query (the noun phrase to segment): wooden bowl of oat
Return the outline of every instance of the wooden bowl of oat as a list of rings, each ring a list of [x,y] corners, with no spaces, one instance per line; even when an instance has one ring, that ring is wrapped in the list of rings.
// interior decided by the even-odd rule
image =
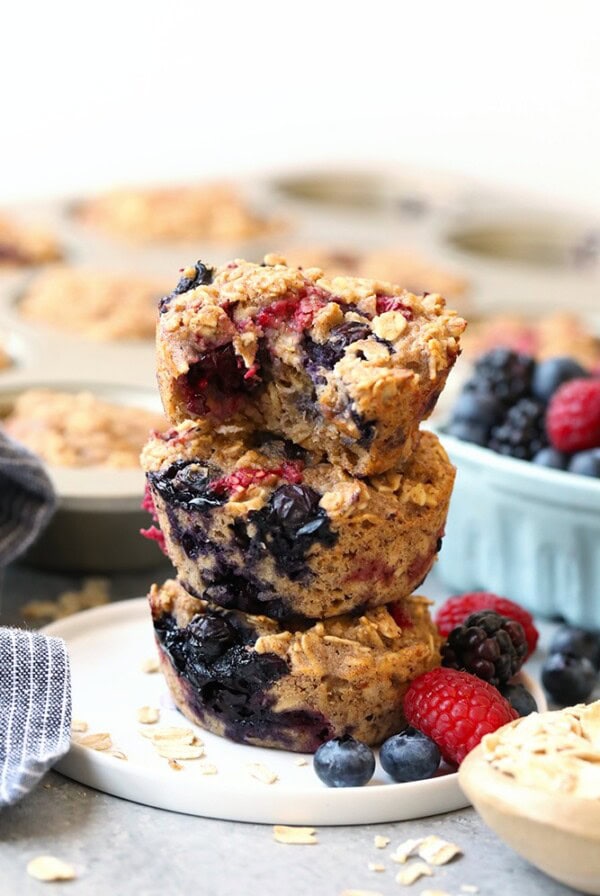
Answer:
[[[538,713],[519,719],[488,736],[466,757],[459,771],[459,783],[483,819],[507,844],[541,870],[561,882],[585,893],[600,894],[600,700],[587,706],[581,705],[554,712]]]

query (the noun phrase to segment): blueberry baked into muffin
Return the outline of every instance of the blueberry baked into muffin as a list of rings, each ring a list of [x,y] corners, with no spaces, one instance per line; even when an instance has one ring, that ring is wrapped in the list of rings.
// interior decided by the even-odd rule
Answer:
[[[403,471],[393,470],[361,480],[352,476],[339,466],[268,433],[235,430],[228,424],[215,429],[209,421],[188,421],[163,434],[155,434],[143,449],[142,464],[168,553],[188,591],[217,605],[286,620],[323,618],[382,605],[406,596],[419,586],[431,568],[441,544],[455,472],[435,434],[422,432]]]
[[[197,418],[276,433],[317,454],[324,452],[329,461],[358,476],[381,473],[407,463],[417,447],[419,423],[431,413],[460,350],[458,342],[466,324],[438,295],[415,296],[385,281],[342,277],[327,279],[320,270],[289,268],[278,256],[268,256],[262,265],[239,260],[214,270],[201,263],[186,269],[176,289],[161,301],[157,340],[158,383],[167,417],[174,422]]]
[[[113,190],[79,205],[77,211],[78,217],[86,223],[117,237],[138,242],[189,241],[201,239],[218,242],[256,239],[277,229],[282,225],[265,217],[252,208],[235,186],[225,183],[205,183],[193,185],[181,185],[150,188],[122,188]]]
[[[149,597],[162,670],[178,708],[193,722],[214,733],[242,743],[312,753],[322,742],[348,733],[371,745],[378,744],[403,727],[402,701],[412,679],[439,664],[439,638],[429,616],[427,600],[414,596],[390,606],[367,611],[364,615],[339,616],[289,631],[270,618],[220,608],[189,595],[178,582],[169,579],[160,587],[153,585]]]
[[[47,269],[32,281],[18,305],[19,313],[28,321],[53,327],[99,341],[153,339],[156,327],[157,303],[164,290],[164,283],[159,279],[75,268],[60,265]]]

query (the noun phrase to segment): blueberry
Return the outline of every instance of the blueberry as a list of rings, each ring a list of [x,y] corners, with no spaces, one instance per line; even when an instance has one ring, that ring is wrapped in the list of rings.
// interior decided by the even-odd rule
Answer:
[[[591,632],[579,627],[563,625],[556,632],[550,646],[550,653],[560,653],[579,658],[585,657],[594,665],[596,669],[600,671],[600,635]]]
[[[531,693],[522,684],[509,684],[501,688],[501,693],[522,718],[538,710],[537,704]]]
[[[445,430],[447,434],[463,441],[470,442],[482,446],[487,444],[489,429],[488,425],[469,421],[454,421],[449,424]]]
[[[600,478],[600,448],[594,448],[594,449],[578,452],[570,460],[568,467],[569,472],[595,478]]]
[[[314,755],[313,763],[316,774],[323,783],[330,787],[341,787],[362,786],[368,783],[373,775],[375,768],[375,758],[371,749],[365,744],[349,735],[345,735],[328,741],[320,746]]]
[[[552,396],[561,385],[569,380],[588,376],[588,372],[574,359],[567,357],[558,357],[539,362],[534,370],[532,382],[532,392],[535,397],[544,402],[548,402]]]
[[[292,530],[307,524],[317,511],[320,495],[308,486],[296,484],[280,486],[273,494],[271,501],[271,507],[280,524],[287,530]]]
[[[535,464],[555,469],[565,470],[569,462],[569,456],[551,447],[544,447],[533,456],[532,461]]]
[[[552,653],[547,659],[542,668],[542,681],[545,688],[553,700],[560,705],[568,705],[575,704],[585,701],[591,694],[596,682],[597,672],[590,660],[585,657],[575,657],[560,653]]]
[[[226,620],[217,616],[198,616],[187,625],[191,643],[196,645],[206,659],[210,661],[222,656],[234,643],[234,634]]]
[[[406,782],[427,779],[434,775],[439,765],[440,759],[440,752],[436,744],[429,738],[421,732],[411,727],[407,727],[404,731],[391,737],[385,741],[380,750],[380,761],[383,768],[396,782]]]
[[[332,328],[325,343],[315,343],[309,336],[305,338],[303,345],[306,354],[312,363],[319,367],[331,370],[343,356],[347,347],[354,342],[370,338],[375,338],[370,326],[367,322],[353,321],[347,321],[337,326]]]
[[[490,427],[499,421],[505,412],[504,406],[493,394],[481,391],[468,384],[457,400],[452,412],[452,421],[471,422],[482,424]]]

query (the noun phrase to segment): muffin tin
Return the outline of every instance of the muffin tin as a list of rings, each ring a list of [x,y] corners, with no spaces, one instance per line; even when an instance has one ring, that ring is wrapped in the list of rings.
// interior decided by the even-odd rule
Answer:
[[[434,263],[464,273],[471,283],[468,300],[458,308],[469,316],[501,311],[532,312],[564,307],[593,313],[600,289],[600,264],[596,247],[597,222],[532,207],[530,203],[507,198],[466,179],[382,166],[358,170],[341,168],[279,175],[241,183],[239,187],[260,210],[282,221],[281,229],[262,239],[236,243],[130,243],[97,231],[77,218],[78,199],[25,205],[10,209],[19,219],[51,228],[64,250],[64,262],[87,268],[164,277],[175,285],[179,269],[199,258],[218,264],[237,256],[259,261],[266,252],[322,242],[351,248],[382,247],[413,248]],[[97,342],[21,319],[17,305],[35,270],[0,269],[0,328],[15,364],[0,373],[0,403],[6,406],[17,392],[33,386],[77,390],[85,388],[127,404],[157,407],[154,346],[151,341]],[[90,469],[50,471],[59,493],[60,508],[51,527],[29,557],[47,568],[96,570],[156,565],[157,548],[139,538],[138,529],[148,521],[138,508],[142,490],[141,472]]]

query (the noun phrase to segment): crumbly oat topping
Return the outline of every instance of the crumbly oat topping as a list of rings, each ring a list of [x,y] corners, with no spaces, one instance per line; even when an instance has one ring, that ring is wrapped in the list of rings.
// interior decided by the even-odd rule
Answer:
[[[276,842],[293,845],[316,845],[318,842],[316,838],[316,832],[315,828],[309,827],[293,827],[285,825],[275,825],[273,828],[273,837]]]
[[[43,855],[35,858],[30,861],[27,866],[27,874],[31,877],[42,882],[52,882],[74,880],[77,876],[75,870],[72,865],[56,857]]]
[[[51,233],[43,229],[26,225],[17,221],[4,214],[0,214],[0,267],[19,267],[39,264],[59,259],[62,254],[57,242]]]
[[[105,401],[87,392],[73,393],[31,388],[19,395],[9,415],[3,420],[3,427],[10,436],[21,442],[51,465],[77,468],[93,466],[116,468],[135,468],[139,466],[139,453],[151,430],[159,430],[165,426],[164,417],[160,414],[139,408],[133,408]]]
[[[559,793],[589,800],[600,800],[600,700],[588,705],[583,704],[557,711],[535,713],[515,721],[484,738],[482,742],[484,759],[497,771],[510,777],[518,784],[552,793]]]
[[[79,216],[86,222],[114,235],[135,241],[184,240],[206,239],[223,242],[256,238],[277,229],[277,222],[270,221],[253,210],[234,186],[224,183],[206,183],[196,185],[143,189],[117,189],[89,201],[80,207]]]
[[[25,319],[100,341],[153,339],[156,325],[158,301],[171,287],[160,279],[79,269],[62,266],[45,270],[29,286],[18,306],[20,313]]]

